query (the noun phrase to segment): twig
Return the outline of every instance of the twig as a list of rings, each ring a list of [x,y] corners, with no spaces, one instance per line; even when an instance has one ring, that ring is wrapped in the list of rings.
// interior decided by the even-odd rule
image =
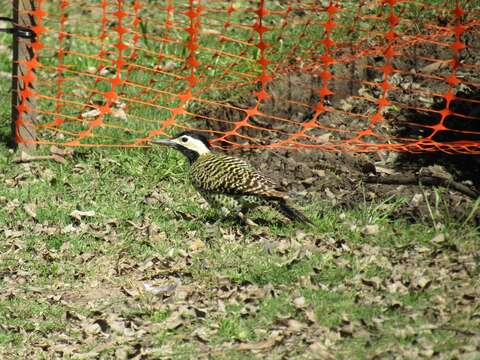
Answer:
[[[23,151],[20,155],[12,160],[13,163],[27,163],[36,161],[53,160],[63,164],[67,163],[66,162],[66,161],[63,157],[58,155],[59,154],[45,155],[30,155],[24,152]]]
[[[415,175],[394,175],[390,176],[369,176],[364,178],[364,181],[368,183],[372,183],[394,185],[418,185],[437,186],[441,186],[447,188],[451,188],[461,193],[474,199],[477,199],[480,195],[477,191],[473,190],[465,185],[445,178],[435,176]]]
[[[51,155],[31,155],[23,151],[20,154],[20,155],[12,160],[15,163],[26,163],[36,161],[53,160],[60,163],[64,164],[67,162],[65,157],[73,154],[73,149],[61,149],[55,146],[51,146],[50,151]]]

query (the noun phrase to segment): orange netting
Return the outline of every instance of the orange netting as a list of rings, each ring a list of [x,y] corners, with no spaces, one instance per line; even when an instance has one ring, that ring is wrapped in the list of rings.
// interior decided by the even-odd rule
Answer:
[[[33,44],[34,57],[24,63],[29,71],[19,79],[27,85],[20,96],[35,98],[36,109],[20,102],[17,126],[35,126],[38,134],[37,143],[71,146],[141,146],[154,137],[185,129],[211,132],[217,146],[319,148],[324,150],[371,151],[382,149],[402,151],[436,151],[480,153],[480,8],[477,1],[418,1],[396,0],[332,1],[299,0],[267,1],[170,0],[159,2],[142,0],[60,1],[37,0],[34,12],[36,40]],[[33,124],[25,124],[24,112],[35,112],[36,118]],[[33,91],[28,85],[36,82]]]

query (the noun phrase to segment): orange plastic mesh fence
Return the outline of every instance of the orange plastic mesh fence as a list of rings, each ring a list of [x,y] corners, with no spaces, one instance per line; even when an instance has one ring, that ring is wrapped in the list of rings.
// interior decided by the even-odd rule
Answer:
[[[19,116],[17,126],[26,125],[36,127],[38,135],[37,143],[71,146],[143,146],[152,138],[188,129],[211,133],[214,145],[225,147],[291,147],[346,151],[390,150],[419,152],[440,150],[455,153],[480,153],[480,2],[475,0],[443,1],[374,0],[352,1],[283,0],[267,1],[168,0],[160,2],[143,0],[59,1],[37,0],[34,12],[36,38],[33,58],[25,62],[28,72],[20,78],[26,85],[36,83],[33,90],[26,86],[20,96],[36,98],[36,109],[31,109],[23,102],[18,105]],[[25,124],[24,112],[35,112],[35,124]]]

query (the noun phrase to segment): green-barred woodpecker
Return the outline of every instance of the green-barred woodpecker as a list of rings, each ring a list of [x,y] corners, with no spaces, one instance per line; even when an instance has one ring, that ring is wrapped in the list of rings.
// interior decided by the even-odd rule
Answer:
[[[241,219],[250,224],[254,223],[244,217],[247,211],[258,206],[266,205],[275,208],[291,220],[311,224],[311,222],[303,213],[289,205],[287,192],[277,184],[260,173],[244,160],[223,154],[213,152],[207,139],[202,134],[185,131],[169,140],[155,140],[151,143],[169,146],[178,150],[187,157],[190,163],[189,177],[193,185],[208,202],[211,207],[226,210],[230,213],[237,213]]]

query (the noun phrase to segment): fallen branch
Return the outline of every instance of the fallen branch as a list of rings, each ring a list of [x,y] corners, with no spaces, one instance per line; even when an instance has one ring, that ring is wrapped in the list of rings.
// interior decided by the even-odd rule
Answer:
[[[66,163],[66,160],[62,157],[56,154],[48,155],[30,155],[24,152],[21,152],[20,156],[17,157],[12,160],[13,163],[27,163],[37,161],[51,160],[64,164]]]
[[[12,160],[15,163],[27,163],[37,161],[52,160],[64,164],[67,162],[65,156],[73,155],[73,150],[69,149],[61,149],[55,146],[51,146],[50,151],[51,155],[31,155],[23,151],[17,157]]]
[[[364,181],[368,183],[372,183],[392,185],[417,185],[436,186],[440,186],[453,189],[463,194],[472,198],[477,199],[480,195],[477,191],[473,190],[467,186],[449,179],[435,176],[415,175],[393,175],[391,176],[368,176],[364,178]]]

